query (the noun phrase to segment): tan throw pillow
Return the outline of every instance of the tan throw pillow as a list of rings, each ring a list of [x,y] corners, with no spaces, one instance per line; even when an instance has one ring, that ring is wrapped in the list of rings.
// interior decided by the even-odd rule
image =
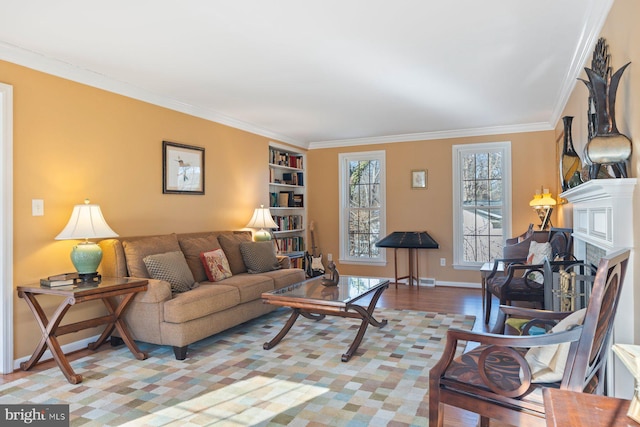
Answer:
[[[243,242],[251,242],[251,234],[250,233],[243,233],[223,234],[218,236],[218,240],[227,258],[232,274],[236,275],[247,272],[242,255],[240,251],[240,244]]]
[[[530,348],[525,355],[525,359],[530,367],[532,376],[532,383],[549,383],[561,381],[564,373],[571,342],[560,343],[560,344],[535,347]],[[548,332],[550,333],[560,332],[568,330],[583,323],[586,312],[586,308],[575,312],[563,319]]]
[[[531,241],[528,254],[527,260],[527,264],[542,264],[545,258],[552,259],[552,249],[551,244],[547,242],[543,243],[539,243],[535,241]],[[544,283],[544,278],[543,274],[537,271],[528,273],[528,279],[540,284]]]
[[[148,255],[164,253],[176,251],[180,251],[180,247],[177,238],[175,234],[166,234],[168,235],[155,236],[126,240],[122,242],[125,254],[128,273],[133,277],[150,278],[143,259]]]
[[[206,269],[201,260],[200,254],[207,251],[212,251],[221,247],[215,234],[209,234],[211,235],[193,237],[179,236],[178,237],[180,247],[190,268],[194,275],[194,279],[198,282],[207,280],[208,275]]]
[[[265,241],[263,242],[244,242],[240,244],[240,250],[245,264],[249,273],[254,274],[281,269],[277,259],[274,246],[271,241]]]
[[[163,280],[169,282],[173,293],[180,293],[188,291],[198,286],[194,279],[191,271],[188,266],[182,251],[176,251],[160,254],[149,255],[143,259],[151,278],[158,280]]]
[[[224,252],[221,248],[215,250],[201,253],[200,258],[206,272],[208,280],[212,282],[217,282],[223,280],[232,276],[229,264]]]

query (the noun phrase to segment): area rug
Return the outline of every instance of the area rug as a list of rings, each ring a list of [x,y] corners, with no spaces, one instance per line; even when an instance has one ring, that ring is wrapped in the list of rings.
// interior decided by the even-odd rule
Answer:
[[[288,317],[288,310],[282,309],[191,345],[186,361],[176,361],[170,347],[140,343],[141,350],[149,352],[149,359],[137,361],[125,346],[97,353],[71,362],[74,370],[85,378],[81,384],[73,385],[67,382],[57,366],[0,386],[0,403],[69,404],[71,426],[284,426],[368,426],[372,425],[425,426],[428,422],[428,372],[441,356],[447,330],[451,327],[471,329],[475,320],[474,316],[385,309],[376,309],[376,318],[389,320],[384,328],[369,327],[359,349],[348,363],[341,362],[341,357],[355,337],[359,324],[357,320],[333,317],[318,321],[300,318],[285,338],[273,349],[264,351],[261,345],[275,336]]]

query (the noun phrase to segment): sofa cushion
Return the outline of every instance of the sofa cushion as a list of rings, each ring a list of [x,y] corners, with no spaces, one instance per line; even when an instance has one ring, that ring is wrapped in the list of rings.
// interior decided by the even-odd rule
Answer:
[[[247,272],[242,255],[240,251],[240,244],[243,242],[251,242],[251,237],[250,233],[234,233],[232,234],[225,234],[218,236],[218,240],[228,260],[232,274],[235,275]]]
[[[188,237],[178,236],[179,245],[193,274],[196,281],[201,282],[207,280],[208,276],[200,258],[201,253],[221,248],[217,238],[213,233],[209,235],[203,236]]]
[[[179,251],[181,250],[175,233],[166,235],[140,238],[122,241],[129,275],[134,277],[149,278],[150,276],[143,260],[148,255]]]
[[[178,323],[182,323],[201,318],[217,312],[222,311],[240,304],[240,294],[234,286],[215,285],[205,282],[197,288],[191,291],[179,294],[169,301],[164,304],[164,318],[165,322]]]
[[[223,250],[221,249],[217,249],[213,251],[203,252],[200,254],[200,258],[206,272],[208,280],[212,282],[218,282],[223,280],[232,276],[228,261]]]
[[[304,281],[306,278],[304,270],[297,268],[288,268],[286,269],[282,269],[261,273],[260,272],[260,276],[264,276],[269,277],[274,280],[274,288],[279,289],[285,287]]]
[[[164,304],[164,321],[172,323],[182,323],[207,316],[214,313],[222,311],[240,304],[240,295],[237,288],[220,284],[211,284],[205,283],[189,292],[178,294],[172,299]]]
[[[269,241],[264,241],[262,242],[244,242],[240,243],[240,250],[245,265],[249,274],[254,274],[281,269],[277,259],[273,242]]]
[[[240,303],[245,303],[261,299],[262,293],[274,290],[274,281],[272,278],[265,275],[255,275],[246,273],[244,274],[234,275],[220,283],[221,285],[230,286],[237,288],[240,294]]]
[[[146,256],[143,260],[150,275],[154,279],[168,281],[171,285],[172,293],[182,293],[190,290],[198,285],[195,281],[192,273],[187,264],[184,256],[181,251],[174,251],[161,254],[157,254]]]

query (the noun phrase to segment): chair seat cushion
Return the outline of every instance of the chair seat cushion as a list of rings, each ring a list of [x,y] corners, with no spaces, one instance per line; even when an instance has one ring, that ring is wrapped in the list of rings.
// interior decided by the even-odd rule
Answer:
[[[485,383],[479,373],[478,362],[481,353],[488,346],[479,346],[474,349],[453,360],[448,369],[445,371],[443,380],[445,379],[473,386],[488,392],[490,392],[489,388]],[[490,380],[496,384],[500,389],[509,390],[517,389],[521,385],[520,374],[520,365],[511,357],[502,353],[492,352],[486,360],[485,365],[485,371]],[[543,384],[533,384],[529,391],[517,399],[528,402],[536,406],[540,405],[541,411],[543,404],[541,386],[559,388],[560,383],[545,383]],[[523,357],[528,349],[516,349]]]

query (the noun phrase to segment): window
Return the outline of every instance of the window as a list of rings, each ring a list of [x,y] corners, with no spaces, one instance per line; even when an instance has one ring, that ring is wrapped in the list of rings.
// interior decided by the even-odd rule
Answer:
[[[511,213],[511,161],[510,142],[457,145],[453,146],[453,202],[454,224],[454,266],[458,268],[475,268],[485,262],[501,257],[505,238],[510,235]]]
[[[385,151],[376,151],[374,152],[344,153],[339,155],[340,191],[340,262],[347,263],[385,264],[385,250],[377,247],[375,243],[386,235],[385,230]]]

